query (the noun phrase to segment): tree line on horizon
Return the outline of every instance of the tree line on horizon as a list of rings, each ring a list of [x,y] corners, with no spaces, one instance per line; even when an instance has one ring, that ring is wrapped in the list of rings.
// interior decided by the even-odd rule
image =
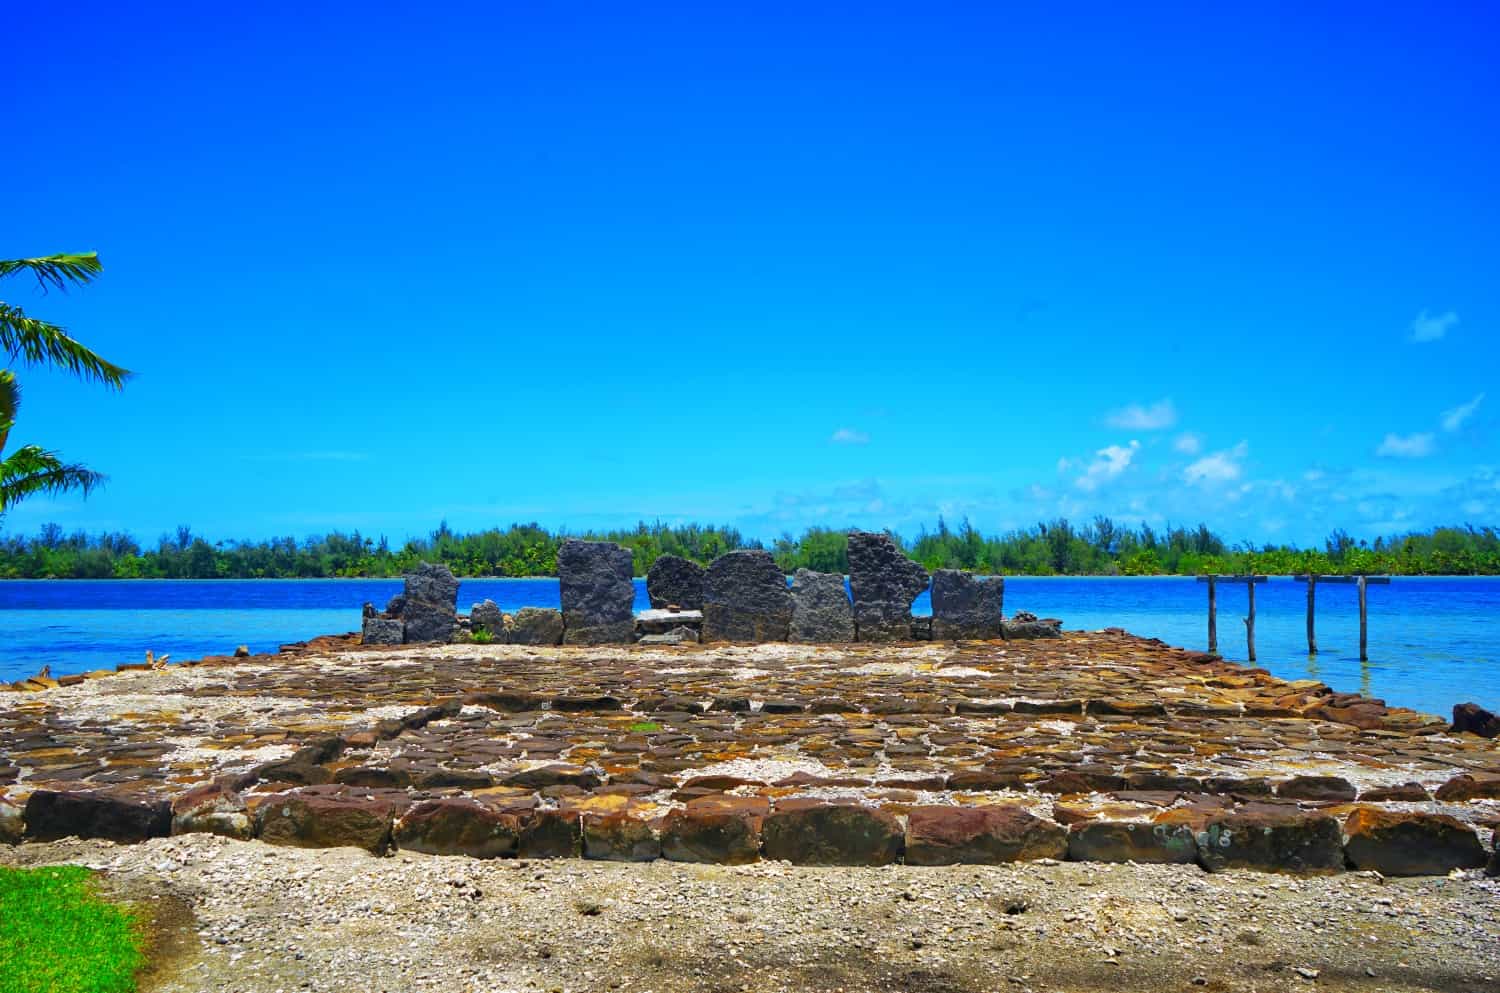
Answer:
[[[725,525],[639,523],[632,529],[580,532],[552,531],[532,522],[459,535],[444,523],[428,535],[393,547],[386,538],[339,532],[305,538],[211,542],[184,526],[161,536],[154,547],[145,547],[126,533],[67,533],[57,524],[44,525],[35,537],[0,536],[0,578],[129,579],[396,577],[425,561],[447,564],[457,575],[471,577],[555,576],[557,547],[568,538],[613,541],[631,549],[635,574],[644,575],[659,555],[674,554],[705,564],[729,550],[753,548],[767,549],[788,574],[800,567],[826,572],[848,573],[847,530],[809,527],[799,538],[787,533],[767,545]],[[1335,530],[1318,550],[1285,545],[1229,544],[1207,527],[1130,528],[1101,515],[1080,527],[1063,518],[987,537],[965,522],[953,529],[940,517],[935,529],[922,528],[912,540],[898,539],[909,556],[928,569],[955,568],[1000,575],[1189,575],[1205,573],[1349,573],[1411,575],[1500,575],[1500,536],[1494,527],[1442,527],[1366,541]]]

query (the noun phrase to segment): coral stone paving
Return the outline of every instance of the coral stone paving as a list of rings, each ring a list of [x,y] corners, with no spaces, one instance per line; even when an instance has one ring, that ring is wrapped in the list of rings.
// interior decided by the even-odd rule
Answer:
[[[1307,681],[1295,682],[1112,630],[1043,641],[816,646],[781,644],[529,648],[475,645],[380,647],[327,638],[274,655],[134,671],[31,692],[0,692],[0,838],[99,837],[125,841],[200,830],[308,847],[342,845],[451,854],[743,862],[772,857],[810,864],[991,862],[1052,857],[1096,861],[1195,861],[1212,870],[1239,866],[1305,872],[1372,867],[1388,874],[1431,874],[1485,865],[1500,812],[1500,745],[1448,731],[1447,722]]]

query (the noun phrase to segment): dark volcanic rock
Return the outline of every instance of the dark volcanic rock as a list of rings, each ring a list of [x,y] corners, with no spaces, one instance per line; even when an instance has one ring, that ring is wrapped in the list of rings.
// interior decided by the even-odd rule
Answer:
[[[401,619],[378,616],[364,616],[362,624],[362,643],[368,645],[399,645],[405,641],[405,625]]]
[[[478,858],[492,858],[516,854],[525,811],[512,806],[487,803],[467,798],[452,797],[421,802],[406,811],[394,825],[393,838],[398,849],[437,855],[462,855]]]
[[[450,641],[457,625],[456,606],[458,581],[447,566],[422,563],[415,572],[406,574],[404,590],[399,604],[388,605],[387,613],[400,618],[404,623],[404,639],[406,643],[433,642],[446,643]]]
[[[566,644],[630,643],[634,636],[633,606],[635,593],[633,583],[633,560],[630,550],[613,543],[567,540],[558,551],[557,562],[564,625],[563,640]]]
[[[562,643],[564,632],[563,616],[559,610],[542,608],[526,607],[515,612],[506,628],[505,640],[512,645],[557,645]]]
[[[758,797],[713,796],[689,801],[685,808],[670,811],[662,824],[661,835],[662,853],[667,860],[727,864],[744,864],[759,860],[762,823],[769,809],[768,801]]]
[[[1279,797],[1312,801],[1335,802],[1350,802],[1356,799],[1357,790],[1349,781],[1341,777],[1327,776],[1296,776],[1276,786],[1276,793]]]
[[[912,638],[911,602],[928,586],[928,575],[924,569],[906,556],[898,544],[888,534],[854,531],[848,535],[848,554],[857,636],[860,641],[902,641]]]
[[[1018,806],[1001,804],[979,807],[939,806],[918,806],[909,811],[906,838],[906,862],[911,865],[986,864],[1047,858],[1063,859],[1069,846],[1065,830],[1055,823],[1038,818]]]
[[[496,642],[505,640],[504,616],[495,602],[490,599],[486,599],[476,604],[472,605],[470,613],[470,632],[476,632],[481,629],[491,634]]]
[[[1314,873],[1338,872],[1344,868],[1343,838],[1339,823],[1332,816],[1290,809],[1285,812],[1263,811],[1233,813],[1212,818],[1197,835],[1200,863],[1211,872],[1231,868],[1249,868],[1275,872]]]
[[[25,835],[29,840],[48,841],[69,837],[106,839],[120,843],[137,843],[150,838],[165,837],[171,833],[172,813],[170,802],[165,800],[140,800],[93,792],[59,792],[38,789],[29,796],[24,813]]]
[[[254,836],[254,824],[247,812],[245,802],[239,793],[223,782],[213,782],[188,791],[172,800],[172,834],[207,833],[244,840]]]
[[[1476,774],[1462,773],[1450,779],[1439,787],[1433,794],[1438,801],[1464,801],[1478,799],[1500,799],[1500,775],[1481,773]]]
[[[263,802],[257,810],[258,837],[267,843],[309,848],[352,846],[362,848],[374,854],[382,854],[388,849],[393,819],[410,805],[410,800],[404,790],[354,789],[342,786],[313,786],[286,793]]]
[[[635,862],[651,861],[661,857],[662,849],[660,834],[650,821],[626,812],[593,813],[585,812],[582,819],[583,855],[588,859]]]
[[[702,608],[705,570],[695,562],[675,555],[662,555],[655,560],[647,576],[647,591],[651,606],[655,609],[665,609],[672,605],[687,610],[697,610]]]
[[[1350,862],[1358,869],[1372,869],[1388,876],[1443,875],[1454,869],[1478,868],[1485,865],[1486,853],[1474,829],[1449,816],[1366,807],[1353,811],[1345,821],[1345,852]]]
[[[1197,848],[1192,828],[1186,825],[1122,822],[1097,820],[1075,824],[1069,829],[1068,854],[1073,861],[1159,863],[1194,863],[1197,859]]]
[[[823,643],[853,642],[855,634],[852,606],[845,585],[844,576],[834,573],[822,573],[799,567],[794,576],[791,588],[792,609],[789,636],[792,642]]]
[[[559,808],[542,808],[533,810],[524,822],[518,843],[518,853],[521,858],[566,858],[579,857],[581,844],[580,812],[574,810]]]
[[[987,640],[1000,638],[1004,582],[1003,577],[979,577],[967,571],[939,569],[932,574],[932,638],[936,640]]]
[[[1007,640],[1029,640],[1062,637],[1060,624],[1053,621],[1031,619],[1027,620],[1008,619],[1001,622],[1001,636]]]
[[[776,808],[763,822],[762,833],[765,857],[801,865],[886,865],[895,861],[903,843],[903,828],[892,814],[875,808],[851,803],[833,803],[809,799],[778,800]]]
[[[1470,702],[1454,706],[1451,730],[1456,733],[1472,733],[1485,738],[1493,738],[1500,737],[1500,717],[1474,703]]]
[[[766,642],[787,640],[792,611],[792,599],[787,587],[785,577],[770,554],[762,550],[741,550],[723,554],[711,564],[705,575],[702,639],[706,641]]]

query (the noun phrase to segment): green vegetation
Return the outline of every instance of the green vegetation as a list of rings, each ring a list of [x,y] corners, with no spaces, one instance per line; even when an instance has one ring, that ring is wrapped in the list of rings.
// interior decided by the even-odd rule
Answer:
[[[656,722],[644,721],[646,722],[636,722],[629,725],[629,731],[633,733],[644,733],[655,732],[661,730],[661,725]]]
[[[494,640],[494,636],[489,630],[482,626],[474,628],[471,632],[470,637],[472,642],[478,644],[491,644]]]
[[[139,925],[129,911],[101,900],[92,890],[90,871],[80,866],[61,866],[32,869],[0,868],[0,993],[51,993],[65,990],[80,993],[122,993],[136,989],[135,974],[144,963]]]
[[[0,578],[267,578],[394,577],[424,561],[446,563],[460,576],[555,576],[557,548],[567,537],[614,541],[632,549],[635,574],[644,575],[659,555],[677,554],[706,564],[727,550],[766,547],[728,527],[639,523],[634,530],[580,533],[550,532],[534,523],[461,535],[442,525],[428,536],[393,549],[386,540],[339,532],[299,541],[289,537],[260,542],[209,542],[185,527],[161,537],[155,548],[142,548],[129,534],[67,535],[56,524],[46,525],[35,538],[0,537]],[[1387,573],[1399,575],[1500,575],[1500,536],[1494,527],[1451,527],[1362,541],[1336,530],[1319,549],[1227,543],[1205,526],[1131,529],[1102,516],[1079,528],[1062,519],[994,536],[983,536],[966,522],[955,530],[942,521],[902,545],[927,568],[957,568],[1007,575],[1190,575],[1200,573]],[[778,539],[768,548],[788,574],[800,566],[826,572],[848,572],[846,532],[819,528]]]
[[[122,388],[130,372],[105,360],[69,336],[63,328],[29,316],[20,309],[0,301],[0,349],[8,366],[17,362],[59,368],[79,378],[96,381],[113,388]],[[65,463],[57,453],[29,443],[0,460],[0,517],[21,500],[40,493],[53,494],[77,490],[86,495],[105,478],[81,465]],[[0,277],[30,273],[44,291],[51,288],[65,291],[70,284],[87,285],[103,270],[96,253],[85,253],[0,261]],[[13,371],[0,368],[0,456],[18,415],[22,393]]]

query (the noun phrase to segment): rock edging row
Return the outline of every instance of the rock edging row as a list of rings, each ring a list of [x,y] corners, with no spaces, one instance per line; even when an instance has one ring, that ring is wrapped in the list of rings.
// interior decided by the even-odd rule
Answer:
[[[725,794],[698,797],[662,814],[643,817],[623,794],[599,810],[599,799],[542,806],[534,796],[415,796],[401,790],[319,785],[254,796],[248,806],[226,783],[194,790],[175,801],[146,801],[100,793],[35,791],[24,806],[24,827],[15,834],[15,811],[0,814],[0,839],[48,841],[70,836],[136,843],[155,837],[202,832],[305,848],[356,847],[380,856],[395,849],[444,856],[596,859],[637,862],[659,860],[735,865],[770,859],[808,866],[845,866],[989,864],[1036,860],[1196,864],[1209,872],[1237,869],[1321,875],[1349,869],[1374,870],[1386,875],[1435,875],[1487,866],[1491,875],[1500,874],[1500,854],[1487,854],[1475,830],[1446,815],[1357,808],[1342,819],[1316,810],[1179,811],[1154,823],[1090,820],[1064,826],[1010,803],[973,806],[917,805],[898,810],[858,803],[806,798],[775,799]]]

